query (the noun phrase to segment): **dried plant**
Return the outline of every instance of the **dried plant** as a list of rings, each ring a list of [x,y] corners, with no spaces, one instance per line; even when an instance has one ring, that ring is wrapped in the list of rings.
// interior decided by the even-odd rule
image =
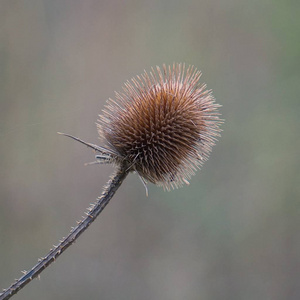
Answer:
[[[125,178],[129,172],[137,172],[145,186],[148,181],[163,187],[168,190],[187,184],[189,179],[208,157],[220,131],[219,127],[221,122],[218,111],[219,106],[215,101],[210,90],[206,90],[206,85],[200,83],[201,73],[191,65],[185,71],[185,65],[175,64],[168,67],[164,65],[162,70],[158,67],[149,73],[145,72],[130,81],[126,82],[122,93],[116,93],[116,100],[109,99],[108,103],[98,121],[98,131],[105,147],[99,146],[85,142],[73,136],[61,133],[97,151],[96,161],[91,164],[113,163],[117,166],[117,170],[103,190],[102,194],[88,210],[87,215],[70,233],[29,271],[25,274],[0,295],[0,300],[8,299],[38,275],[79,237],[103,210]]]

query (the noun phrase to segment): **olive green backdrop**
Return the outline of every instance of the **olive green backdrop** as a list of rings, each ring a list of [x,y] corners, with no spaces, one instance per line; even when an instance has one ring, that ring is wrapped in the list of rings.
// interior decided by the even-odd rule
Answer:
[[[300,299],[300,159],[300,98],[300,1],[245,1],[233,0],[137,1],[1,0],[0,7],[0,288],[7,288],[12,281],[22,275],[20,271],[29,268],[66,234],[100,193],[112,170],[112,166],[84,166],[85,162],[94,161],[93,151],[55,133],[61,131],[76,135],[89,142],[99,143],[95,123],[107,99],[120,89],[125,81],[153,66],[181,62],[194,65],[203,72],[203,79],[213,91],[218,103],[222,104],[221,113],[226,121],[222,127],[224,131],[209,160],[191,181],[191,185],[168,193],[150,184],[148,198],[137,175],[130,175],[100,217],[79,240],[36,280],[16,295],[14,299],[94,299],[197,300]]]

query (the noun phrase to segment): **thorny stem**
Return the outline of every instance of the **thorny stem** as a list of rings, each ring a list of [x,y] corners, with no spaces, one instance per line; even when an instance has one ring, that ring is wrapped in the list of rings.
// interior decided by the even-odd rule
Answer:
[[[35,278],[47,267],[53,262],[70,246],[74,243],[77,239],[90,225],[102,211],[108,203],[122,183],[128,174],[127,168],[123,166],[118,169],[111,177],[107,184],[104,188],[102,194],[95,203],[91,205],[91,206],[86,213],[87,216],[82,220],[76,223],[79,224],[72,229],[68,236],[62,240],[59,244],[52,249],[50,251],[45,257],[41,258],[37,264],[28,272],[24,271],[24,275],[17,280],[8,288],[3,291],[0,295],[0,300],[6,300],[10,298],[31,281]]]

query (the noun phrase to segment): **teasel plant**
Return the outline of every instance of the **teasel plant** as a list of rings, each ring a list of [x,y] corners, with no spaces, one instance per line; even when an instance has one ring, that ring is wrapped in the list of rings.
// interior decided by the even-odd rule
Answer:
[[[54,246],[46,256],[39,259],[38,263],[30,271],[23,271],[23,276],[18,279],[0,294],[0,300],[5,300],[10,298],[35,278],[64,252],[90,225],[103,210],[129,173],[134,172],[139,176],[147,191],[147,182],[161,186],[167,191],[189,183],[190,178],[202,165],[208,158],[213,146],[220,134],[220,126],[222,122],[218,110],[220,105],[216,104],[211,90],[207,89],[206,85],[200,82],[201,72],[192,66],[186,68],[184,64],[174,64],[173,65],[153,68],[149,73],[145,72],[125,83],[122,92],[115,94],[115,99],[109,99],[97,123],[98,132],[104,146],[98,146],[84,141],[69,134],[59,133],[83,144],[92,149],[96,152],[95,161],[87,164],[103,164],[112,163],[117,168],[104,188],[100,197],[88,209],[85,217],[72,228],[69,234],[60,241],[58,245]]]

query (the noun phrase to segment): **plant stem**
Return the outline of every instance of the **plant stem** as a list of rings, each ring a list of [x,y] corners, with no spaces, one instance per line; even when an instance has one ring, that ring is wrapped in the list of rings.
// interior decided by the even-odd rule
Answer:
[[[47,267],[53,262],[70,246],[76,241],[79,236],[83,233],[102,211],[108,203],[122,183],[128,174],[128,169],[123,166],[118,169],[111,177],[107,184],[103,189],[102,195],[98,198],[95,204],[90,207],[86,213],[87,216],[82,220],[78,222],[77,221],[78,225],[72,229],[68,236],[62,240],[59,244],[52,249],[50,251],[45,257],[41,258],[37,264],[28,272],[24,271],[24,275],[14,282],[10,287],[3,291],[0,295],[0,300],[6,300],[10,298],[30,282],[36,277]]]

